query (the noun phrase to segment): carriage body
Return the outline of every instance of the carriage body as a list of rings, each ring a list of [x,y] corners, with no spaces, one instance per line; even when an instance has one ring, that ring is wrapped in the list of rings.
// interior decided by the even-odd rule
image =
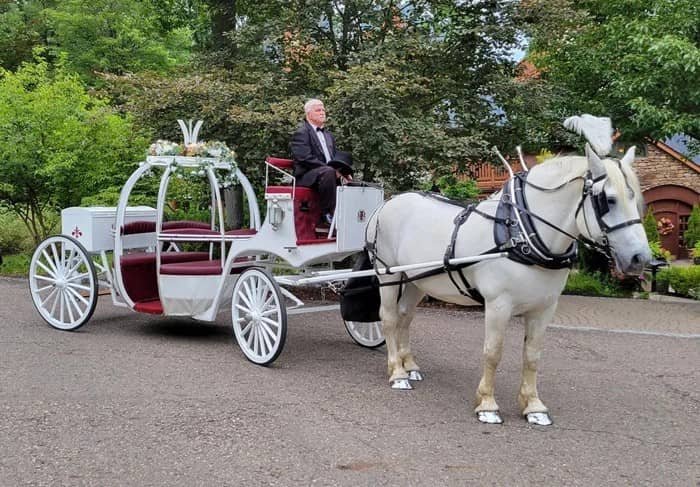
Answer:
[[[254,317],[272,322],[264,325],[271,335],[263,348],[263,336],[258,334],[247,357],[257,363],[270,363],[279,353],[285,337],[287,307],[298,308],[304,304],[289,291],[279,287],[273,268],[289,269],[289,273],[303,276],[306,272],[331,269],[337,262],[364,249],[365,229],[370,216],[383,202],[383,191],[380,187],[361,185],[338,188],[336,214],[329,237],[315,232],[313,219],[318,213],[317,195],[308,188],[296,187],[292,175],[290,186],[272,186],[266,177],[265,193],[266,213],[262,220],[254,190],[245,175],[237,167],[213,158],[173,156],[149,156],[130,176],[122,189],[117,207],[66,208],[62,212],[62,233],[43,242],[36,249],[30,268],[30,287],[34,303],[41,316],[53,327],[65,330],[76,330],[91,318],[101,288],[111,294],[113,304],[138,312],[166,316],[184,316],[203,321],[214,321],[220,312],[231,307],[235,320],[246,321]],[[184,171],[196,172],[209,184],[209,221],[172,220],[167,218],[169,184]],[[247,206],[248,224],[246,228],[226,229],[220,178],[231,180],[231,172],[241,187]],[[159,177],[156,208],[128,205],[132,191],[144,177]],[[252,308],[250,292],[271,294],[260,310],[238,313],[241,308]],[[245,329],[234,324],[238,339],[246,340]],[[375,324],[373,334],[384,341]],[[266,167],[280,170],[267,159]]]

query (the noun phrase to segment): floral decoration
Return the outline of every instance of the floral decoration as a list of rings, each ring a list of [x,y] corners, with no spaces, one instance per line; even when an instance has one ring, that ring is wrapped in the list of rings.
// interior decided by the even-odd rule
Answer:
[[[180,144],[165,140],[158,140],[148,149],[148,156],[183,156],[203,159],[196,159],[196,166],[179,164],[174,159],[171,166],[173,175],[180,179],[206,179],[207,169],[212,168],[216,173],[220,188],[227,188],[237,184],[236,172],[237,166],[235,159],[235,152],[228,148],[225,143],[219,141],[203,142],[198,142],[191,144]],[[231,166],[230,170],[214,168],[214,159],[218,162],[227,163]]]
[[[657,222],[657,227],[658,231],[661,236],[665,236],[670,235],[675,227],[671,220],[667,217],[661,217]]]

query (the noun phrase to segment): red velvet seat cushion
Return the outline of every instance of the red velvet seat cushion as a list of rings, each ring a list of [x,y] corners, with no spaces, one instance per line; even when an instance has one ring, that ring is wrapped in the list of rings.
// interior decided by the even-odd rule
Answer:
[[[155,232],[155,221],[135,221],[124,224],[122,228],[122,234],[124,235]],[[210,229],[211,227],[210,223],[187,220],[177,220],[175,221],[171,221],[163,222],[162,229],[164,230],[168,230],[188,228]]]
[[[222,272],[221,261],[217,259],[215,260],[205,260],[173,263],[169,264],[161,264],[160,269],[161,275],[220,275]]]
[[[298,186],[294,187],[290,186],[268,186],[265,193],[270,195],[279,194],[293,194],[294,202],[294,217],[297,242],[316,240],[317,236],[315,229],[320,219],[320,207],[317,192],[310,188]]]
[[[239,237],[251,236],[255,235],[258,231],[252,228],[242,228],[240,229],[236,229],[227,231],[224,233],[228,236],[241,236]]]
[[[163,314],[163,310],[162,305],[159,299],[155,299],[151,300],[141,301],[135,303],[134,309],[139,312],[157,315]]]

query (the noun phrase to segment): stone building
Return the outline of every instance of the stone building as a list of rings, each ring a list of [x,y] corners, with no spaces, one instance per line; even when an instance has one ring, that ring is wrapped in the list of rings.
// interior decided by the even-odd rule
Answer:
[[[638,157],[635,164],[647,207],[652,211],[657,221],[663,218],[669,219],[673,227],[669,234],[661,236],[661,245],[678,258],[688,258],[688,251],[683,240],[683,234],[687,228],[688,219],[693,206],[700,204],[700,165],[678,151],[677,139],[673,138],[663,142],[658,141],[646,144],[646,153]]]

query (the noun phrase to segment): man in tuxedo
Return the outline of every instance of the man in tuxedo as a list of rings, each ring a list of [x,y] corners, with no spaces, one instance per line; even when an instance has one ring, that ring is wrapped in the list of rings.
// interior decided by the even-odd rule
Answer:
[[[292,137],[291,144],[291,150],[294,162],[294,175],[297,179],[297,185],[312,188],[318,191],[322,216],[322,224],[330,225],[335,207],[336,193],[336,187],[339,180],[349,181],[353,179],[350,174],[343,175],[340,171],[328,165],[335,157],[337,152],[334,136],[324,128],[326,120],[325,106],[319,99],[311,99],[304,104],[305,119],[298,127]]]

